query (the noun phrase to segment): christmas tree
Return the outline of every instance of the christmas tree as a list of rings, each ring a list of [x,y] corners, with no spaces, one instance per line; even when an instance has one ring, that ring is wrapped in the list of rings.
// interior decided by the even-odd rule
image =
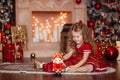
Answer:
[[[105,51],[105,49],[106,51],[108,47],[111,46],[115,47],[116,44],[116,41],[120,41],[120,0],[87,0],[87,15],[88,17],[87,24],[90,29],[91,27],[94,34],[92,35],[95,37],[93,37],[96,43],[98,50],[99,52],[99,49],[101,53],[97,55],[101,55],[99,56],[102,57],[102,54],[106,54]],[[110,48],[112,49],[108,49],[111,50],[113,50],[113,48]],[[110,55],[110,51],[109,52]],[[114,49],[115,50],[115,48]]]
[[[120,0],[87,0],[88,16],[88,27],[91,27],[93,30],[94,34],[94,38],[96,42],[102,41],[109,40],[112,42],[114,42],[118,40],[120,40]]]
[[[11,34],[10,29],[12,25],[15,25],[15,0],[0,0],[0,27],[1,39],[1,43],[8,42],[11,40]]]

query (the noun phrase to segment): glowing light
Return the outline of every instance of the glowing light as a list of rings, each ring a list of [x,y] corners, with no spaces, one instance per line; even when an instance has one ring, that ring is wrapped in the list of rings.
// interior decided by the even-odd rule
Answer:
[[[62,27],[66,22],[67,24],[69,17],[68,19],[68,14],[65,12],[61,12],[60,11],[59,16],[56,17],[55,15],[50,17],[51,18],[46,18],[43,23],[41,20],[43,19],[39,19],[41,18],[35,16],[34,14],[32,17],[32,35],[35,35],[35,27],[38,27],[40,29],[36,32],[40,32],[38,34],[38,36],[39,34],[41,39],[39,41],[42,39],[41,37],[43,37],[43,38],[42,42],[58,42],[58,39],[55,39],[60,37],[60,29],[62,29],[58,27]],[[33,36],[33,39],[36,39],[34,37],[36,36]],[[35,40],[34,42],[36,42]]]

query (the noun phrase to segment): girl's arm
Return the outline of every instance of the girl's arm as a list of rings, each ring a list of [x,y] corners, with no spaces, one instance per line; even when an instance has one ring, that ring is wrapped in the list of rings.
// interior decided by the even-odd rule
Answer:
[[[74,51],[73,49],[69,49],[71,50],[63,56],[63,59],[66,60],[69,58],[70,58]]]
[[[75,66],[77,68],[83,65],[87,60],[89,56],[89,53],[84,53],[83,58],[82,60],[78,62]]]

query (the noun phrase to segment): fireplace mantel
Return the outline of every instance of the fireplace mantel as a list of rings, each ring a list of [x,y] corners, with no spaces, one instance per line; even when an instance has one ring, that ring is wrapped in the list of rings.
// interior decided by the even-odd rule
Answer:
[[[79,22],[77,21],[81,20],[85,23],[86,23],[87,13],[86,3],[85,0],[84,0],[79,4],[76,3],[75,0],[16,0],[16,24],[25,25],[27,26],[27,39],[28,37],[27,44],[27,49],[24,50],[24,57],[30,57],[30,54],[34,52],[34,54],[35,52],[37,57],[49,57],[53,56],[54,53],[59,51],[60,49],[60,42],[50,43],[33,43],[32,38],[32,28],[31,30],[32,22],[32,11],[66,11],[71,12],[71,18],[70,23]]]

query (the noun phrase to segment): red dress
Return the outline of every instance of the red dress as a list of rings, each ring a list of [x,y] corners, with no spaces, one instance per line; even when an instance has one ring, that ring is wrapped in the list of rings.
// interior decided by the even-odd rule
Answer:
[[[68,59],[63,62],[68,66],[77,64],[82,58],[83,56],[83,54],[89,54],[88,60],[85,62],[86,63],[82,65],[91,64],[92,64],[94,69],[91,71],[101,72],[102,71],[106,71],[106,64],[102,61],[104,60],[102,60],[94,54],[93,54],[91,45],[89,43],[83,42],[80,48],[76,48],[78,47],[74,48],[76,49],[76,53],[75,53]],[[88,53],[83,53],[85,52],[90,52]]]
[[[89,54],[88,60],[85,62],[86,63],[82,65],[90,64],[93,65],[93,70],[91,72],[95,71],[96,72],[101,72],[106,71],[106,64],[102,61],[104,60],[102,60],[94,54],[93,54],[91,45],[89,43],[83,42],[80,48],[76,48],[78,47],[74,48],[76,49],[76,53],[75,53],[68,59],[64,61],[65,65],[68,66],[77,64],[82,58],[83,56],[83,54]],[[43,67],[43,71],[50,72],[52,72],[53,66],[52,67],[53,63],[51,62],[44,64]],[[83,53],[85,52],[90,52],[88,53]]]

